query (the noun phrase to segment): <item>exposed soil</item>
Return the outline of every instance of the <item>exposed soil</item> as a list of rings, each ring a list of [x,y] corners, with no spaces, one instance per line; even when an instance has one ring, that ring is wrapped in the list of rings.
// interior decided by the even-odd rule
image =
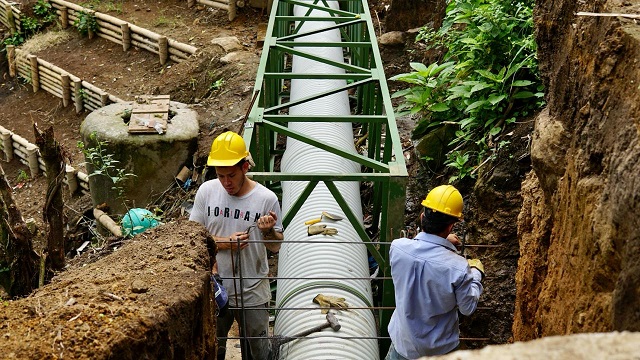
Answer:
[[[105,252],[118,251],[120,262],[114,264],[111,257],[103,257],[94,262],[85,256],[82,260],[85,266],[72,272],[63,272],[49,285],[41,289],[34,295],[20,301],[5,302],[0,313],[0,345],[4,350],[3,359],[52,359],[56,358],[111,359],[161,358],[212,359],[216,339],[211,335],[216,322],[209,281],[210,260],[216,249],[205,228],[195,223],[184,220],[163,225],[126,242],[107,246]],[[207,242],[214,247],[207,249]]]

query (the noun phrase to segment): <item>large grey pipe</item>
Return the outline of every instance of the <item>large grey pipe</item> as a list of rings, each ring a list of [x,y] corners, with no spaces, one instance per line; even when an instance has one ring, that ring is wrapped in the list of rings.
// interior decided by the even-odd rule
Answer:
[[[366,249],[356,232],[346,219],[336,222],[324,219],[321,223],[339,230],[336,236],[316,235],[308,236],[305,221],[319,217],[323,211],[346,217],[323,182],[319,184],[285,230],[285,239],[294,243],[284,243],[279,254],[278,273],[279,280],[276,301],[278,308],[306,308],[315,307],[311,300],[318,294],[343,297],[351,307],[361,308],[335,312],[342,327],[337,333],[325,328],[325,332],[310,335],[305,339],[289,342],[280,348],[281,359],[378,359],[377,331],[373,311],[364,308],[372,306],[372,297]],[[281,171],[285,173],[349,173],[360,172],[360,165],[351,161],[288,137],[286,149],[281,162]],[[303,133],[319,141],[353,153],[357,152],[354,145],[352,123],[326,123],[290,123],[288,128]],[[326,321],[325,316],[319,309],[309,310],[281,310],[277,313],[274,331],[276,335],[291,336]],[[350,115],[348,93],[342,92],[289,108],[290,115]],[[321,80],[293,79],[291,85],[291,101],[343,86],[345,80]],[[342,69],[294,55],[292,65],[292,73],[317,73],[334,74],[345,73]],[[340,182],[335,184],[357,218],[362,219],[360,184],[356,182]],[[283,213],[287,212],[306,187],[307,182],[283,182]],[[344,61],[342,47],[301,48],[296,48],[340,63]],[[299,38],[296,41],[341,42],[340,30],[331,30]],[[305,22],[299,32],[305,32],[332,26],[333,22]],[[309,8],[295,5],[294,15],[304,17]],[[331,16],[325,11],[314,9],[308,16]],[[328,1],[331,8],[338,9],[338,1]],[[340,339],[344,337],[367,337],[371,339]],[[326,278],[360,278],[349,280],[335,280]],[[296,240],[313,241],[313,243],[295,243]],[[289,280],[285,278],[305,278],[305,280]],[[340,242],[330,244],[325,241]],[[323,6],[321,1],[315,5]]]

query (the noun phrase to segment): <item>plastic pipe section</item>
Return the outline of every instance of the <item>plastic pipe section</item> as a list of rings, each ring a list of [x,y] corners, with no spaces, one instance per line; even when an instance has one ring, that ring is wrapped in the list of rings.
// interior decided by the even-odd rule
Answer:
[[[312,299],[319,294],[343,297],[350,306],[360,308],[372,306],[372,294],[366,250],[364,245],[325,243],[326,241],[346,243],[362,242],[326,186],[320,182],[285,231],[285,239],[294,243],[284,243],[280,251],[278,269],[278,278],[305,278],[305,280],[279,280],[276,301],[277,308],[313,308]],[[335,311],[342,329],[334,333],[331,329],[309,335],[304,339],[290,342],[280,347],[280,359],[379,359],[375,319],[371,310],[353,309],[346,311]],[[360,166],[356,163],[299,141],[289,138],[281,164],[281,171],[285,173],[351,173],[360,171]],[[356,154],[351,123],[292,123],[290,128],[322,142]],[[309,310],[281,310],[277,312],[274,333],[281,336],[292,336],[326,321],[325,316],[319,309]],[[342,92],[292,107],[289,115],[350,115],[348,93]],[[344,80],[293,79],[291,85],[291,101],[346,85]],[[295,55],[292,61],[292,73],[345,73],[342,69]],[[320,223],[339,230],[335,236],[320,235],[308,236],[305,221],[320,217],[323,210],[346,218],[338,222],[325,219]],[[359,182],[337,182],[336,186],[358,218],[362,220],[362,211]],[[308,182],[283,182],[283,211],[285,214],[306,187]],[[295,48],[333,61],[344,62],[343,50],[339,47]],[[330,30],[299,38],[296,41],[331,42],[341,42],[340,30]],[[330,27],[334,22],[304,22],[299,33]],[[309,8],[295,5],[294,16],[305,16]],[[308,16],[330,16],[326,11],[315,9]],[[333,280],[325,278],[365,278],[365,280]],[[338,1],[328,1],[330,7],[338,9]],[[373,339],[342,339],[345,337],[370,337]],[[295,240],[314,241],[313,243],[295,243]],[[317,6],[323,6],[323,2],[316,2]]]

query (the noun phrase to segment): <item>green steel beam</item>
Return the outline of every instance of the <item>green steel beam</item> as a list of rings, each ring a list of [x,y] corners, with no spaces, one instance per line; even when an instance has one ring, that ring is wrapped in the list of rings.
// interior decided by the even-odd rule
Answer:
[[[275,123],[263,120],[262,123],[266,128],[300,141],[329,152],[338,155],[367,167],[384,172],[388,171],[389,166],[359,154],[355,154],[332,146],[316,140],[298,132],[288,129],[288,128]]]
[[[358,219],[351,209],[349,205],[341,194],[339,190],[333,182],[325,181],[325,184],[343,211],[345,215],[360,237],[365,244],[368,250],[376,260],[380,266],[386,267],[386,259],[382,256],[371,242],[371,239],[370,239],[361,223],[362,219]]]
[[[296,48],[288,47],[277,44],[273,47],[289,54],[296,55],[313,60],[337,67],[343,69],[347,71],[351,71],[357,73],[368,73],[370,70],[360,67],[351,65],[341,62],[336,62],[329,59],[318,56],[316,56],[304,51],[298,50]],[[330,74],[327,74],[327,78],[331,78]]]
[[[349,16],[353,16],[357,14],[355,14],[350,12],[339,10],[337,10],[326,7],[293,0],[285,0],[283,1],[293,5],[297,5],[311,9],[321,10],[326,12],[332,15]],[[326,2],[325,5],[327,5]]]
[[[340,23],[336,25],[326,27],[321,29],[299,33],[295,33],[292,35],[286,36],[279,39],[281,41],[286,41],[311,35],[335,29],[338,29],[353,25],[359,24],[363,22],[362,20],[355,18],[357,20],[348,21],[350,22]],[[350,37],[347,41],[353,41]]]
[[[251,171],[247,176],[257,181],[359,181],[382,182],[388,182],[390,178],[389,173],[291,173],[269,172],[255,172]]]
[[[370,47],[370,43],[366,42],[350,42],[328,43],[317,42],[291,41],[277,41],[277,44],[289,47],[294,47],[292,46],[301,47],[350,47],[348,48],[355,47]]]
[[[366,79],[364,80],[355,82],[347,85],[323,92],[310,96],[302,98],[275,106],[267,108],[263,111],[267,114],[276,112],[285,109],[317,99],[327,96],[345,91],[354,88],[372,81],[377,81],[374,79]],[[333,78],[328,76],[327,79],[331,79]]]
[[[326,79],[328,74],[295,74],[282,72],[274,73],[265,73],[264,76],[265,79]],[[347,73],[343,74],[332,74],[332,79],[351,80],[358,80],[369,79],[372,77],[370,73]]]
[[[334,22],[332,23],[339,22],[344,22],[353,21],[354,17],[343,18],[335,17],[328,18],[326,17],[315,17],[293,16],[275,16],[275,21],[288,22],[292,22],[304,20],[307,21]]]
[[[300,116],[278,115],[271,115],[265,114],[263,119],[276,123],[303,122],[307,122],[311,123],[316,122],[339,122],[362,123],[386,123],[387,119],[386,116],[378,115],[363,115],[341,116],[327,116],[323,115],[313,116]]]
[[[308,198],[317,185],[319,181],[315,180],[316,181],[310,181],[305,188],[298,199],[297,198],[295,202],[284,217],[283,220],[283,227],[286,228],[290,223],[295,215],[300,209],[304,203]]]

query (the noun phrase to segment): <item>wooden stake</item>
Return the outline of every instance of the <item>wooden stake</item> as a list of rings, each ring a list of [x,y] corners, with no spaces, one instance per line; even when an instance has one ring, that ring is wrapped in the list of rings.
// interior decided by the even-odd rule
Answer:
[[[39,90],[40,86],[38,67],[38,60],[36,55],[28,55],[28,58],[30,62],[31,72],[31,78],[33,90],[33,92],[37,92]]]
[[[64,5],[61,9],[61,25],[63,29],[67,29],[69,24],[69,15],[68,8],[65,6]]]
[[[74,92],[76,113],[79,113],[83,111],[83,106],[82,91],[81,93],[82,87],[82,81],[80,80],[74,80],[73,82],[73,86]]]
[[[14,156],[13,153],[13,149],[12,132],[2,127],[0,127],[0,137],[2,140],[3,148],[5,155],[5,160],[8,162],[12,161]]]
[[[67,164],[65,168],[67,184],[68,186],[70,195],[74,195],[77,191],[79,186],[78,183],[77,170],[71,166]]]
[[[7,51],[7,55],[9,68],[9,74],[12,78],[16,76],[16,67],[15,50],[15,46],[13,45],[7,45],[6,47]]]
[[[102,107],[106,106],[108,104],[109,100],[109,94],[104,92],[100,94],[100,99]]]
[[[38,151],[37,153],[38,148],[36,145],[30,144],[26,147],[25,152],[30,170],[31,176],[32,178],[36,178],[38,176],[39,172]]]
[[[160,63],[161,65],[165,65],[167,61],[168,57],[168,39],[164,36],[162,36],[158,38],[158,43],[159,51]]]
[[[12,8],[10,4],[6,3],[5,8],[7,24],[8,24],[10,31],[11,35],[16,33],[16,27],[15,20],[13,14]]]
[[[236,5],[236,0],[229,0],[228,9],[228,15],[229,21],[233,21],[235,19],[236,15],[237,8]]]
[[[123,23],[122,25],[121,23],[122,39],[123,51],[126,51],[125,52],[129,50],[131,46],[131,32],[128,23]]]
[[[68,74],[65,74],[61,75],[62,88],[62,92],[63,106],[67,107],[71,100],[71,97],[70,78]]]

